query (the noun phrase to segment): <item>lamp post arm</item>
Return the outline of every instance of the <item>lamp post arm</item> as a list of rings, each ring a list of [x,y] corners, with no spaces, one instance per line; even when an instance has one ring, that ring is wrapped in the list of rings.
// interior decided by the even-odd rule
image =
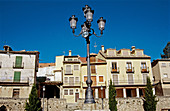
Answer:
[[[100,34],[102,34],[99,36],[95,33],[94,29],[90,29],[94,32],[92,33],[97,37],[101,37],[102,35],[103,33],[102,30]]]
[[[78,34],[80,35],[76,35],[75,33],[75,30],[73,28],[73,34],[75,37],[79,37],[82,33],[82,29],[81,32]]]

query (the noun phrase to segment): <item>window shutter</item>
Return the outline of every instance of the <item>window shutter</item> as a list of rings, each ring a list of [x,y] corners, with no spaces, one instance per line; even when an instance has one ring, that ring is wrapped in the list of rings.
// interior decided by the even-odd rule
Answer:
[[[118,83],[118,75],[113,75],[113,82],[116,86]]]
[[[147,82],[147,74],[143,74],[143,83],[146,84]]]
[[[133,84],[134,83],[133,80],[133,74],[128,74],[128,82],[129,84]]]
[[[22,56],[16,56],[15,68],[16,67],[21,67],[22,65]]]
[[[87,78],[87,76],[84,76],[84,82],[86,82]]]
[[[99,82],[103,82],[103,76],[99,76]]]
[[[79,70],[79,65],[74,65],[74,70]]]
[[[73,86],[74,84],[74,77],[69,77],[69,85]]]
[[[95,65],[91,65],[91,73],[96,73],[96,70]]]
[[[71,74],[71,65],[66,65],[66,72],[67,74]]]
[[[14,72],[14,82],[20,82],[20,78],[21,72]]]

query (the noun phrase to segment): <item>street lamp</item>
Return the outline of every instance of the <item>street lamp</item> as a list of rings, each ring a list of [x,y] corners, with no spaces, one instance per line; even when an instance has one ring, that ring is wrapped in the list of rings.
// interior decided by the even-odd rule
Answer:
[[[103,86],[101,84],[101,92],[102,104],[102,110],[103,108]]]
[[[44,111],[44,96],[45,90],[45,86],[43,86],[43,111]]]
[[[90,46],[89,48],[90,42],[89,38],[91,35],[95,35],[97,37],[101,37],[103,33],[103,31],[105,27],[106,20],[103,19],[103,17],[99,17],[101,18],[97,21],[100,32],[101,35],[99,36],[93,31],[95,30],[91,28],[91,23],[93,20],[93,18],[94,10],[90,10],[92,9],[87,5],[83,8],[82,9],[84,13],[84,18],[85,16],[86,20],[83,25],[81,25],[82,30],[81,31],[79,34],[80,35],[75,35],[75,31],[77,22],[79,20],[74,16],[76,15],[71,15],[73,16],[69,18],[70,23],[70,27],[72,28],[73,35],[77,37],[81,35],[82,35],[82,37],[86,39],[87,45],[87,77],[88,77],[86,82],[87,86],[86,93],[85,102],[83,103],[95,103],[93,96],[93,92],[91,86],[93,81],[91,80],[90,65]]]

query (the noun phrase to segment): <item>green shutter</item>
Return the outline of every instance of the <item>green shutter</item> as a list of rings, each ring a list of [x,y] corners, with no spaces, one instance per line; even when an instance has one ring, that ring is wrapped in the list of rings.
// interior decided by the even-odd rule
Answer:
[[[15,68],[16,67],[21,67],[22,65],[22,56],[16,56]]]
[[[20,82],[20,78],[21,72],[14,72],[14,82]]]

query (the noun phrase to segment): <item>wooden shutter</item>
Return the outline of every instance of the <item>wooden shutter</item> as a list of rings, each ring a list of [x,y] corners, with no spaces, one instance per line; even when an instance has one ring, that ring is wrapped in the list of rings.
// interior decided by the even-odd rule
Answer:
[[[91,65],[91,73],[96,73],[96,70],[95,65]]]
[[[20,82],[20,78],[21,72],[14,72],[14,82]]]
[[[66,74],[71,74],[71,65],[66,65]]]
[[[99,82],[103,82],[103,76],[99,76]]]
[[[79,65],[74,65],[74,70],[79,70]]]
[[[90,62],[96,62],[96,58],[94,57],[90,57]]]
[[[69,85],[73,86],[74,84],[74,77],[69,77]]]
[[[22,56],[16,56],[15,68],[16,67],[21,67],[22,65]]]
[[[84,82],[86,82],[87,78],[87,76],[84,76]]]
[[[113,75],[113,82],[116,86],[118,83],[118,75]]]
[[[128,74],[128,84],[133,84],[134,83],[133,78],[133,74]]]
[[[91,80],[93,81],[92,85],[96,85],[97,84],[96,81],[96,76],[91,76]]]
[[[143,83],[146,84],[147,82],[147,74],[143,74]]]

